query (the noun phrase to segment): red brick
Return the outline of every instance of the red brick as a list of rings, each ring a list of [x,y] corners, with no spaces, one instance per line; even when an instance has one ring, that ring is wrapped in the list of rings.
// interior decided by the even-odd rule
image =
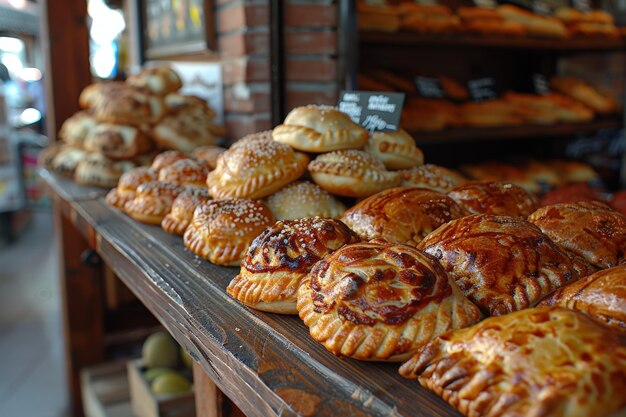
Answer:
[[[267,33],[237,33],[218,37],[218,51],[224,56],[260,55],[267,55],[269,52],[269,38]]]
[[[217,33],[222,33],[236,30],[269,25],[269,5],[253,4],[246,5],[240,4],[236,6],[221,9],[216,12],[216,23]]]
[[[260,92],[250,93],[248,97],[238,97],[234,88],[224,88],[224,111],[229,112],[248,113],[271,112],[271,98],[269,93],[265,92]]]
[[[337,105],[338,92],[335,86],[330,87],[326,86],[320,86],[318,90],[298,89],[298,87],[294,87],[288,86],[287,91],[286,108],[289,110],[299,106],[304,106],[309,104],[330,105]]]
[[[258,115],[225,114],[226,115],[225,125],[227,129],[227,140],[229,144],[242,137],[249,134],[271,129],[272,127],[269,113]]]
[[[270,67],[268,59],[252,59],[244,57],[229,60],[227,59],[222,61],[222,80],[224,85],[231,85],[237,83],[268,81],[270,77]]]
[[[337,14],[338,5],[336,4],[319,5],[311,4],[290,4],[286,6],[285,15],[285,19],[287,27],[337,27]]]
[[[297,32],[289,31],[289,30],[285,32],[285,48],[288,54],[335,54],[337,51],[337,37],[336,32],[330,31],[317,31]]]
[[[286,77],[288,81],[337,81],[337,61],[333,58],[326,58],[322,57],[318,59],[288,59],[286,63]]]

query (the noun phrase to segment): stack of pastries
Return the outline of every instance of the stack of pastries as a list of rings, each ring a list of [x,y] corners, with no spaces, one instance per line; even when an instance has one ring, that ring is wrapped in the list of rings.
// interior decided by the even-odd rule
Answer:
[[[224,134],[223,129],[215,124],[215,112],[202,100],[196,97],[181,95],[178,91],[182,85],[179,75],[169,67],[161,66],[145,69],[131,76],[124,82],[97,83],[87,86],[80,95],[79,103],[82,109],[64,122],[58,134],[60,141],[43,151],[40,162],[44,167],[74,179],[77,183],[108,188],[114,187],[123,173],[136,166],[149,165],[157,149],[176,149],[187,153],[201,146],[215,145],[218,138]]]

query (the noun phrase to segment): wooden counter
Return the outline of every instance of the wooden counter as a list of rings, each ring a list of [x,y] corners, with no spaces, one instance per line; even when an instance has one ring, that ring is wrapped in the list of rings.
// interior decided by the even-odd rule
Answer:
[[[238,273],[238,269],[217,266],[197,257],[185,248],[180,237],[165,233],[161,228],[138,223],[107,204],[102,198],[102,192],[77,185],[44,170],[43,175],[53,190],[56,215],[68,220],[86,241],[169,331],[191,354],[208,376],[246,415],[259,417],[300,415],[311,416],[459,416],[459,414],[433,393],[421,387],[418,382],[405,380],[398,375],[398,364],[366,363],[336,358],[310,337],[307,329],[297,316],[284,316],[251,310],[228,296],[225,291],[230,280]],[[82,314],[66,308],[65,324],[67,343],[76,349],[78,338],[84,337],[72,327],[70,314]],[[63,283],[66,302],[73,298]],[[82,305],[83,313],[89,315],[89,306]],[[68,365],[75,372],[76,362]],[[71,233],[61,228],[61,234]]]

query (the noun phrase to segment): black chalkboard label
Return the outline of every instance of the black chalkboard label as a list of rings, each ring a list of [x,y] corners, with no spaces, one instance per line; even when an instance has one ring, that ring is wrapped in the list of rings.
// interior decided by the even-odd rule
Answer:
[[[473,0],[475,6],[485,8],[495,9],[498,5],[496,1],[497,0]]]
[[[545,75],[536,72],[533,76],[533,83],[534,89],[536,93],[542,95],[548,95],[551,91],[549,85],[549,81]]]
[[[540,0],[534,0],[531,4],[533,12],[538,15],[548,16],[552,15],[552,9],[550,5],[544,1]]]
[[[572,6],[577,9],[583,12],[588,12],[592,10],[591,4],[591,0],[572,0]]]
[[[467,85],[471,99],[477,102],[481,102],[495,99],[499,96],[496,89],[496,82],[494,78],[488,77],[483,78],[475,79],[468,81]]]
[[[369,131],[397,131],[404,102],[405,94],[403,93],[356,91],[342,91],[340,95],[339,106],[339,110],[347,114],[354,122],[359,124]]]
[[[425,98],[445,98],[445,93],[438,79],[434,78],[430,78],[418,76],[414,78],[418,93]]]

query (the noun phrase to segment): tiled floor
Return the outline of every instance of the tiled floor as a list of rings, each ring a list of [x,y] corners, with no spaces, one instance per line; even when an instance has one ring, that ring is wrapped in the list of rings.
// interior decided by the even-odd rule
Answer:
[[[65,380],[62,346],[60,301],[58,278],[57,250],[53,236],[52,217],[50,213],[36,213],[29,227],[21,234],[18,241],[8,246],[0,246],[0,417],[69,417],[68,407],[69,403]]]

